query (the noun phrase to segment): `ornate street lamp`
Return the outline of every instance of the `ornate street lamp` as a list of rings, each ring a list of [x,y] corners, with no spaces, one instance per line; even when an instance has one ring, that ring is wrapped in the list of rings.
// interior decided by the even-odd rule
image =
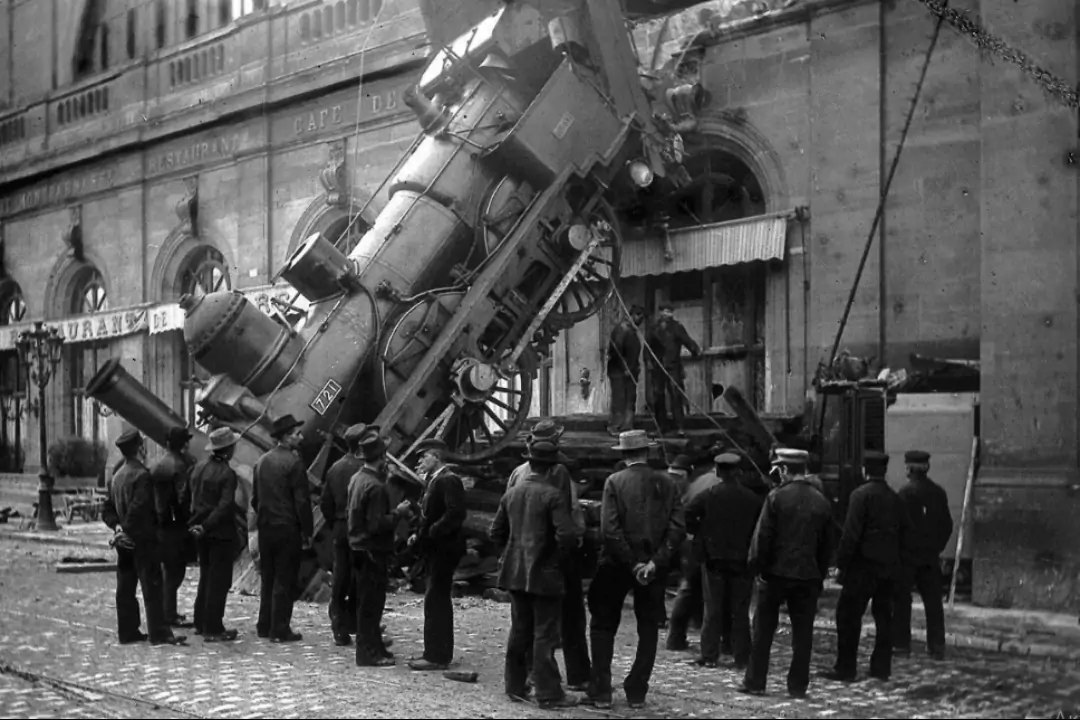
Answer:
[[[61,360],[62,355],[63,339],[55,327],[45,328],[43,321],[36,321],[33,330],[21,332],[17,344],[17,348],[22,367],[26,368],[29,383],[38,385],[38,409],[40,450],[39,495],[37,526],[40,530],[58,530],[53,512],[52,497],[54,482],[48,470],[45,389]]]

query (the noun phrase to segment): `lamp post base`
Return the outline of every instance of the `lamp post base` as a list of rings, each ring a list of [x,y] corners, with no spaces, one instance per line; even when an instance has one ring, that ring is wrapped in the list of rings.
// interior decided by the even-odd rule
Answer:
[[[54,485],[54,479],[43,469],[39,474],[39,497],[37,519],[37,530],[52,531],[60,530],[55,520],[52,501],[52,493]]]

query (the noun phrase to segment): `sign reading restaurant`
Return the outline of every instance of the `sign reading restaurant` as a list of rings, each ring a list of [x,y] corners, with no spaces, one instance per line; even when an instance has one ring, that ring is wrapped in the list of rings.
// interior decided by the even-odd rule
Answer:
[[[152,334],[183,329],[184,312],[176,302],[156,305],[142,305],[119,310],[47,321],[44,326],[56,328],[66,343],[79,343],[112,339],[148,330]],[[301,297],[294,299],[297,294],[291,286],[282,284],[273,286],[260,286],[238,290],[251,302],[269,315],[272,310],[274,299],[285,305],[293,300],[293,305],[301,309],[306,309],[308,303]],[[20,333],[33,328],[34,321],[0,327],[0,351],[14,349]]]

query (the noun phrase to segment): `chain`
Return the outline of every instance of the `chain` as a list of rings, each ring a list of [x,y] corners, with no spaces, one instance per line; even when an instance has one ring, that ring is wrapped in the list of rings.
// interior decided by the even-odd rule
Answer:
[[[992,35],[961,11],[949,7],[941,0],[919,0],[933,14],[961,33],[969,36],[980,49],[996,55],[1017,66],[1046,92],[1068,107],[1075,109],[1080,107],[1080,94],[1077,89],[1038,65],[1023,52],[1010,46],[1003,40]]]

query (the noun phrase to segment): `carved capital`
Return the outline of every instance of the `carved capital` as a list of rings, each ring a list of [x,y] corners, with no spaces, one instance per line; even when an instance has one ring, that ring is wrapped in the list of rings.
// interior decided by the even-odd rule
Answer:
[[[326,203],[331,206],[342,206],[348,203],[348,180],[346,175],[345,158],[345,141],[338,141],[327,144],[328,152],[328,164],[319,172],[319,179],[326,192]]]
[[[198,237],[198,176],[184,178],[185,190],[185,195],[178,203],[176,207],[177,214],[183,226],[190,232],[193,237]]]
[[[67,252],[75,259],[80,262],[84,262],[84,252],[81,222],[82,218],[81,206],[75,206],[69,209],[69,224],[63,233],[63,240],[68,249]]]

